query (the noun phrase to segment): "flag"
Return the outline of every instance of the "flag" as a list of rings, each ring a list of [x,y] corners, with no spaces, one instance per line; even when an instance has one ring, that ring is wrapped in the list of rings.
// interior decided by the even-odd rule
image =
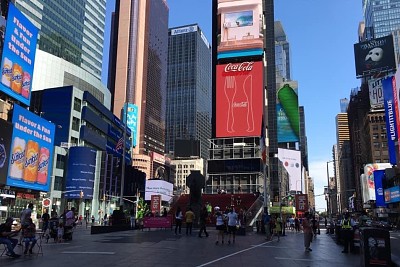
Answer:
[[[117,152],[123,148],[123,137],[121,137],[118,141],[115,148]]]

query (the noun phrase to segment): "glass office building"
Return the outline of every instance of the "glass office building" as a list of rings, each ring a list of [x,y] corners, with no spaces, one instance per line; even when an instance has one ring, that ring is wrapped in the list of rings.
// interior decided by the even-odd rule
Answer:
[[[400,2],[397,0],[363,0],[363,9],[365,24],[365,33],[367,39],[378,38],[383,37],[389,35],[393,31],[398,30],[400,26]]]
[[[211,122],[212,102],[211,97],[212,93],[211,62],[211,47],[200,28],[197,24],[193,24],[176,28],[169,29],[168,61],[167,82],[167,88],[166,135],[166,152],[173,154],[175,146],[175,140],[200,140],[200,156],[204,159],[208,158],[209,137],[211,139]]]
[[[106,0],[88,0],[52,1],[38,0],[34,1],[28,0],[15,0],[16,7],[24,13],[40,30],[38,44],[39,49],[64,59],[84,69],[101,80],[105,22],[106,12]]]

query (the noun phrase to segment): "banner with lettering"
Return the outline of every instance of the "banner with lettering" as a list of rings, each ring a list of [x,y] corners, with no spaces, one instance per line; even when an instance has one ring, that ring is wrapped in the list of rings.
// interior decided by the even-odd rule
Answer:
[[[389,156],[389,160],[390,164],[395,165],[397,164],[396,153],[396,148],[395,144],[398,138],[397,123],[396,119],[397,115],[397,106],[395,102],[393,91],[393,80],[394,82],[393,76],[382,80],[382,84],[384,99],[385,115],[387,135],[388,148]]]

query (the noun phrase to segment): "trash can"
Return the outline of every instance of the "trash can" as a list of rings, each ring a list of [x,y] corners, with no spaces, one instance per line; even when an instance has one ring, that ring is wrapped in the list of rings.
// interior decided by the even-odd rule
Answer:
[[[369,267],[376,266],[391,266],[391,259],[390,236],[389,231],[384,229],[364,227],[365,228],[360,228],[360,246],[361,266]]]

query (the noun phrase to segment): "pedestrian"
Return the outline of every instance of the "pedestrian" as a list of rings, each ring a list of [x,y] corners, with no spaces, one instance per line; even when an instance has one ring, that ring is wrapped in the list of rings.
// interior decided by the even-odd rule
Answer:
[[[228,244],[232,243],[231,242],[231,235],[232,237],[232,242],[235,243],[235,239],[236,233],[238,222],[238,216],[233,207],[232,207],[230,211],[227,215],[228,233]]]
[[[290,230],[294,231],[295,227],[295,220],[292,215],[289,219],[289,224]]]
[[[176,222],[175,229],[175,234],[176,236],[179,232],[179,235],[181,235],[181,231],[183,215],[180,207],[177,207],[177,210],[175,214],[175,224]]]
[[[327,228],[327,224],[328,222],[326,217],[325,216],[325,221],[324,222],[326,230]]]
[[[10,217],[6,219],[5,223],[1,224],[0,227],[0,244],[4,244],[6,246],[7,250],[7,251],[6,255],[10,257],[16,258],[20,257],[20,255],[15,253],[14,250],[18,242],[18,240],[13,238],[12,237],[17,235],[21,229],[17,231],[12,231],[12,228],[13,218]]]
[[[300,230],[300,221],[298,217],[296,217],[295,220],[295,228],[296,232],[299,232]]]
[[[42,219],[43,224],[42,228],[43,236],[44,236],[49,227],[49,224],[50,216],[47,210],[48,209],[44,209],[44,212],[41,217]]]
[[[314,237],[315,239],[317,235],[317,225],[318,227],[317,222],[315,215],[316,214],[314,214],[311,221],[312,225],[312,229]]]
[[[32,254],[33,252],[33,248],[35,245],[37,241],[36,236],[36,226],[33,222],[31,218],[28,218],[27,221],[27,225],[23,230],[23,234],[22,232],[23,237],[23,241],[25,245],[24,255],[26,255],[28,252],[28,248],[29,250],[29,254]]]
[[[57,243],[61,243],[63,241],[64,231],[64,227],[63,223],[59,223],[58,227],[57,228],[57,236],[56,241]]]
[[[208,211],[206,206],[205,205],[200,213],[199,223],[200,227],[199,238],[203,237],[202,236],[203,231],[207,238],[209,235],[206,230],[206,226],[209,215]]]
[[[271,240],[270,229],[270,221],[271,219],[269,213],[268,215],[268,211],[266,207],[264,209],[263,219],[262,217],[263,223],[265,228],[266,240],[269,241]]]
[[[193,222],[195,218],[195,214],[193,212],[192,208],[189,208],[187,212],[185,214],[186,230],[186,235],[191,235],[192,233]]]
[[[135,228],[135,210],[133,207],[130,211],[130,225],[131,229]]]
[[[278,239],[278,243],[280,240],[280,234],[282,230],[282,219],[279,217],[278,216],[275,220],[275,222],[273,230],[273,235],[276,235]]]
[[[217,235],[217,239],[215,243],[217,245],[218,245],[220,240],[221,240],[221,243],[224,244],[224,233],[226,229],[225,220],[224,214],[221,212],[219,207],[217,205],[214,209],[215,213],[216,223],[216,230],[218,231]]]
[[[92,224],[93,226],[95,222],[95,218],[93,214],[91,217]]]
[[[343,237],[344,247],[342,253],[348,253],[349,251],[349,247],[351,239],[352,241],[353,234],[351,222],[350,218],[348,213],[345,213],[344,218],[341,223],[341,236]]]
[[[310,247],[310,245],[312,237],[312,226],[310,220],[310,216],[309,212],[305,212],[304,217],[302,220],[302,224],[304,236],[304,243],[305,251],[308,252],[312,251],[312,249]]]

